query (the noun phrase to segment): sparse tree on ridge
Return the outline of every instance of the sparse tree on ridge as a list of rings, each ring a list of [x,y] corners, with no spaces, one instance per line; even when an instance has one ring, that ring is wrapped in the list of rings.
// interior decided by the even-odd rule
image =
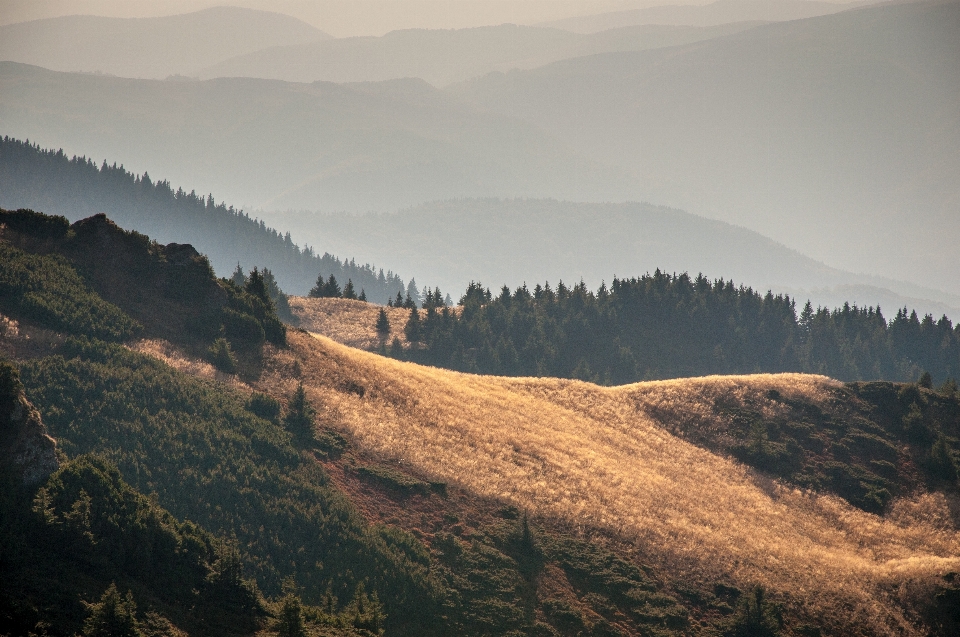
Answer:
[[[357,300],[357,296],[351,279],[348,279],[347,283],[344,287],[342,293],[342,298],[346,299]]]

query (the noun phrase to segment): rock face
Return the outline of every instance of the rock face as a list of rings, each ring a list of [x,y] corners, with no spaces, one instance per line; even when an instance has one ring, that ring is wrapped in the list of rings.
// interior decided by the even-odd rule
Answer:
[[[26,398],[15,367],[9,363],[0,360],[0,466],[8,467],[22,478],[23,484],[30,485],[38,483],[59,468],[59,462],[56,455],[56,441],[47,434],[39,413]]]

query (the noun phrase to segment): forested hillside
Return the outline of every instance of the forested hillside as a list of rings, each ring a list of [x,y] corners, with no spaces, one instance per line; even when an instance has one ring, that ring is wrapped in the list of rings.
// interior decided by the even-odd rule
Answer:
[[[168,181],[153,181],[147,173],[136,175],[115,164],[97,166],[90,158],[69,157],[61,151],[45,150],[28,142],[5,137],[0,142],[0,206],[13,209],[28,208],[65,216],[72,221],[98,213],[106,213],[119,224],[146,234],[162,242],[190,243],[207,257],[219,275],[226,276],[240,263],[247,271],[255,266],[266,267],[274,274],[280,287],[289,293],[306,294],[319,275],[335,275],[341,282],[352,280],[357,290],[364,290],[369,300],[384,303],[407,285],[393,272],[341,259],[326,253],[319,255],[309,246],[300,247],[294,243],[289,232],[283,234],[244,213],[213,198],[173,188]]]
[[[889,323],[879,307],[813,308],[808,302],[800,311],[789,296],[760,293],[727,281],[657,272],[634,279],[616,279],[593,292],[582,283],[569,287],[563,284],[502,289],[496,298],[480,284],[472,283],[460,301],[461,311],[450,311],[428,290],[426,313],[411,312],[405,328],[408,339],[421,344],[410,349],[390,348],[391,353],[421,362],[465,371],[516,376],[558,376],[619,385],[640,380],[723,374],[797,371],[821,374],[844,380],[913,380],[928,371],[936,382],[960,378],[960,330],[947,317],[920,316],[906,308],[888,311]]]

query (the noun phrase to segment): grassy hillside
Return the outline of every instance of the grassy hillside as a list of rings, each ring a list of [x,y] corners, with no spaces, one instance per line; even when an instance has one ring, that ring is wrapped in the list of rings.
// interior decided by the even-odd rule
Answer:
[[[0,59],[38,65],[52,70],[96,72],[121,76],[162,79],[172,75],[195,76],[201,68],[241,54],[272,46],[307,42],[329,36],[297,19],[276,13],[233,7],[216,7],[180,15],[131,19],[102,17],[91,15],[75,15],[35,20],[0,26]]]
[[[741,404],[755,402],[772,417],[784,413],[778,399],[825,406],[842,386],[823,377],[793,375],[713,378],[652,383],[605,389],[584,383],[547,379],[504,379],[459,374],[397,362],[341,346],[326,339],[295,334],[291,353],[276,359],[274,374],[263,384],[275,391],[289,391],[292,382],[281,372],[297,359],[309,396],[338,415],[335,426],[353,435],[360,445],[438,480],[448,481],[480,495],[497,498],[570,528],[607,534],[678,577],[699,580],[727,577],[742,585],[760,581],[778,593],[794,614],[822,619],[843,634],[885,634],[889,631],[913,632],[911,623],[929,602],[920,600],[941,574],[957,568],[958,535],[947,498],[935,492],[899,499],[884,518],[865,513],[834,497],[768,481],[734,461],[691,445],[667,431],[680,417],[704,430],[721,423],[713,414],[712,396]],[[902,585],[910,608],[904,608],[886,592]]]
[[[453,30],[411,29],[391,32],[381,37],[344,38],[268,48],[222,61],[203,70],[200,77],[257,77],[299,82],[327,81],[336,82],[373,82],[409,77],[420,78],[435,86],[442,86],[497,71],[534,68],[557,60],[605,52],[646,50],[695,42],[752,28],[757,23],[740,23],[709,28],[651,25],[640,27],[625,27],[590,35],[583,35],[556,29],[503,24],[495,26]]]
[[[3,239],[14,259],[0,261],[0,271],[87,284],[62,304],[119,326],[132,311],[151,340],[110,344],[84,336],[89,319],[61,323],[22,312],[1,322],[0,352],[17,359],[25,390],[69,461],[36,492],[4,491],[3,506],[19,507],[16,527],[4,516],[0,542],[40,552],[35,563],[5,548],[0,557],[16,568],[17,579],[4,579],[0,607],[21,625],[53,620],[52,634],[73,634],[110,578],[118,581],[113,607],[126,607],[125,589],[131,588],[141,622],[168,620],[193,635],[277,631],[287,610],[317,635],[539,635],[745,635],[761,627],[772,635],[955,635],[960,541],[956,513],[960,396],[947,386],[937,394],[924,385],[843,385],[828,378],[795,374],[711,377],[605,388],[577,381],[468,375],[395,361],[291,329],[283,346],[263,344],[261,361],[240,379],[214,380],[186,338],[167,340],[154,327],[207,302],[207,296],[176,305],[160,291],[147,315],[146,294],[102,297],[125,272],[165,272],[179,253],[96,219],[69,226],[65,220],[24,213],[7,216]],[[185,268],[179,275],[224,291],[229,285]],[[359,301],[323,300],[360,316]],[[75,249],[93,237],[111,250]],[[51,583],[39,565],[67,575]],[[248,579],[253,576],[268,599],[259,601]],[[242,301],[252,292],[233,290]]]
[[[238,263],[247,271],[256,266],[269,268],[283,289],[294,294],[307,294],[320,274],[326,277],[333,275],[344,284],[349,279],[372,300],[384,303],[407,285],[395,274],[335,257],[328,253],[319,256],[310,246],[296,246],[289,233],[283,234],[231,206],[215,201],[212,194],[205,196],[173,188],[168,181],[151,179],[147,173],[136,175],[117,165],[97,165],[85,157],[69,157],[61,151],[44,150],[27,142],[5,137],[0,140],[0,207],[33,209],[61,215],[73,221],[102,212],[121,225],[148,235],[156,241],[190,243],[209,258],[216,271],[222,276],[230,275]]]
[[[633,174],[646,199],[745,226],[836,267],[915,281],[957,293],[957,221],[960,121],[955,105],[960,99],[960,40],[960,4],[954,0],[932,0],[924,2],[886,3],[804,20],[777,23],[676,49],[590,56],[558,62],[538,69],[488,75],[449,92],[486,110],[532,122],[585,156],[612,163]]]

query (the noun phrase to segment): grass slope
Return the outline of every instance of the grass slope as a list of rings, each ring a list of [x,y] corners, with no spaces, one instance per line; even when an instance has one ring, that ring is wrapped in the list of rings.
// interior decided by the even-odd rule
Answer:
[[[509,379],[466,375],[397,362],[336,344],[328,339],[298,333],[292,337],[293,351],[277,359],[263,386],[288,392],[292,382],[284,371],[296,360],[311,398],[339,415],[339,425],[367,449],[412,466],[436,480],[453,482],[472,492],[502,500],[575,529],[596,529],[642,549],[683,578],[728,576],[743,584],[762,582],[814,617],[828,616],[838,630],[867,634],[912,633],[913,615],[888,593],[902,584],[906,590],[926,586],[935,576],[960,567],[960,541],[955,526],[940,526],[913,516],[883,518],[859,511],[837,497],[807,492],[765,479],[735,461],[711,453],[671,435],[657,415],[643,406],[657,392],[668,405],[707,426],[713,417],[707,396],[775,391],[790,399],[815,403],[827,402],[838,383],[823,377],[796,375],[706,378],[603,388],[581,382],[550,379]]]

